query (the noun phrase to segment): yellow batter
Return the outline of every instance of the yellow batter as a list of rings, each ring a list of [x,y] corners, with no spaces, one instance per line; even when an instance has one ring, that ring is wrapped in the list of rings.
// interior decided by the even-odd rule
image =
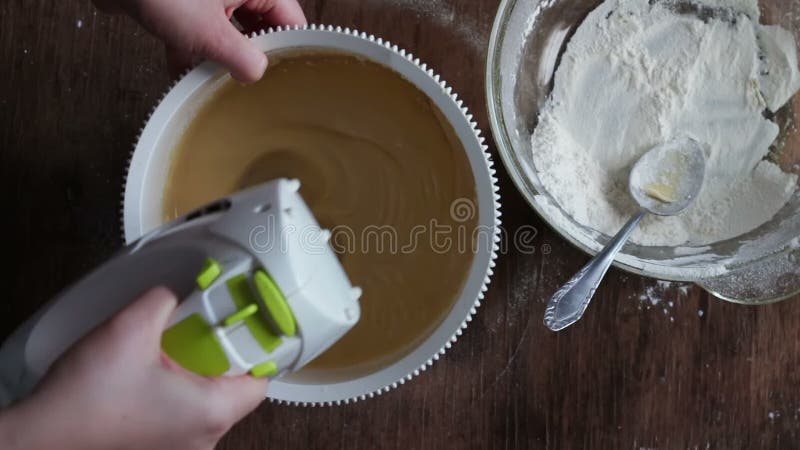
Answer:
[[[273,57],[263,80],[247,87],[229,81],[203,106],[185,132],[175,154],[163,203],[164,218],[171,219],[220,196],[278,177],[298,178],[302,183],[301,192],[322,226],[333,228],[335,248],[353,284],[363,288],[361,320],[351,332],[310,366],[317,369],[369,371],[405,356],[440,323],[459,294],[473,258],[470,238],[477,224],[476,214],[462,223],[451,216],[451,203],[463,198],[477,205],[474,181],[465,152],[449,126],[424,94],[403,78],[380,65],[341,54],[309,53]],[[450,228],[451,246],[446,252],[434,239],[434,231]],[[468,245],[458,245],[466,237]]]

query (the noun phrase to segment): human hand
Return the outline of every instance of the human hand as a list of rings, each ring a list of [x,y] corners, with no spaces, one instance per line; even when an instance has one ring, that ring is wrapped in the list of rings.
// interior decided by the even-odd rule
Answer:
[[[183,369],[165,355],[160,348],[161,335],[177,303],[174,295],[164,288],[154,288],[80,341],[55,364],[35,392],[21,403],[0,413],[0,448],[7,449],[155,449],[211,449],[232,425],[255,408],[264,398],[267,381],[248,376],[205,378]]]
[[[230,18],[234,16],[247,32],[269,26],[306,24],[306,19],[297,0],[93,0],[99,9],[111,12],[125,11],[145,28],[166,44],[168,64],[174,75],[194,65],[198,58],[207,58],[217,61],[230,70],[234,78],[243,82],[254,82],[262,76],[267,64],[267,57],[257,48],[231,23]]]

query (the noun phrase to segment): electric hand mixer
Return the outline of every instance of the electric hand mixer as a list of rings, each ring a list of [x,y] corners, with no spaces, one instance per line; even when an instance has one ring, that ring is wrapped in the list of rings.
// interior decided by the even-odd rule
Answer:
[[[278,179],[212,203],[147,234],[123,249],[113,258],[61,294],[20,327],[0,348],[0,407],[29,393],[55,360],[77,340],[153,286],[166,286],[182,299],[162,337],[162,349],[180,365],[198,374],[207,376],[251,374],[258,377],[274,377],[300,369],[339,339],[356,324],[360,315],[359,298],[362,290],[352,286],[329,244],[330,232],[320,227],[299,193],[299,180]]]

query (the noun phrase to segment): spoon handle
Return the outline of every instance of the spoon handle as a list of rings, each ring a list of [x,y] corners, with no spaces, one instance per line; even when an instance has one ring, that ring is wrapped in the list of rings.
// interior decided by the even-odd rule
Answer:
[[[647,212],[642,210],[629,220],[623,227],[609,242],[604,249],[591,260],[575,275],[556,292],[550,300],[544,314],[544,324],[553,331],[559,331],[576,322],[581,318],[600,283],[615,257]]]

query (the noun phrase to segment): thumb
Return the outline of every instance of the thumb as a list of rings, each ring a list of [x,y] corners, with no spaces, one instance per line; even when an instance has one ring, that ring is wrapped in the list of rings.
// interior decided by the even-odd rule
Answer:
[[[268,383],[266,378],[257,378],[247,375],[240,376],[224,376],[208,380],[213,384],[211,400],[214,407],[226,412],[229,420],[233,423],[238,421],[252,411],[264,400]]]
[[[112,335],[112,339],[117,338],[143,349],[160,350],[160,343],[161,335],[169,319],[177,304],[177,299],[171,291],[163,287],[155,287],[146,292],[137,299],[114,316],[107,324],[108,330]]]
[[[217,33],[207,33],[209,41],[202,47],[204,56],[220,63],[228,69],[234,78],[244,83],[253,83],[261,78],[267,66],[267,56],[261,51],[243,35],[226,19],[220,19]]]

